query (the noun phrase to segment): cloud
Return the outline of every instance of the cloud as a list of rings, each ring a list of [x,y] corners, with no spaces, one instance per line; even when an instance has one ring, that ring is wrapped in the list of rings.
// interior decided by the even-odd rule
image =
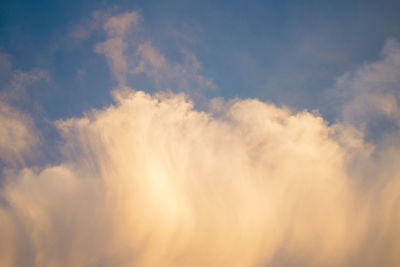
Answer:
[[[32,119],[27,115],[22,113],[17,109],[2,101],[0,101],[0,159],[8,164],[12,166],[18,163],[22,163],[25,157],[31,154],[38,143],[39,138]]]
[[[33,84],[39,81],[49,81],[49,76],[46,70],[39,69],[33,69],[28,71],[14,70],[12,71],[10,76],[11,78],[1,91],[0,95],[0,99],[9,103],[12,102],[14,103],[22,100],[28,98],[28,88]]]
[[[391,38],[386,43],[381,53],[381,57],[378,61],[367,63],[355,70],[347,73],[338,78],[335,86],[330,92],[338,101],[339,105],[337,107],[342,114],[343,121],[361,129],[368,135],[374,136],[381,133],[385,133],[388,127],[398,129],[400,126],[400,109],[399,105],[400,99],[400,44]]]
[[[5,71],[7,78],[1,81],[2,85],[0,93],[0,171],[4,165],[10,167],[14,167],[23,165],[26,159],[32,157],[35,150],[38,146],[40,140],[40,136],[39,132],[36,128],[34,121],[30,115],[18,109],[19,105],[27,101],[28,97],[28,90],[30,86],[36,82],[43,80],[48,80],[48,73],[40,69],[34,69],[27,71],[17,70],[13,69],[12,63],[7,54],[1,55],[0,53],[0,58],[8,59],[2,64],[6,66]]]
[[[130,30],[133,25],[137,25],[139,21],[139,14],[133,11],[125,13],[109,18],[104,24],[104,29],[108,35],[108,39],[104,42],[97,45],[95,49],[96,52],[103,54],[106,56],[110,69],[115,76],[119,84],[124,85],[126,82],[126,75],[129,69],[127,60],[124,53],[127,48],[127,44],[126,37]]]
[[[127,47],[126,43],[124,42],[122,38],[114,38],[112,39],[108,39],[107,41],[100,44],[96,46],[96,52],[100,53],[105,54],[110,68],[117,80],[121,84],[126,84],[126,74],[128,71],[128,64],[124,55],[124,53]]]
[[[161,90],[171,89],[174,91],[183,91],[191,93],[197,93],[206,89],[215,89],[216,86],[211,79],[207,78],[200,74],[202,67],[196,56],[188,50],[183,50],[179,52],[183,55],[183,62],[172,62],[152,44],[151,40],[141,37],[137,34],[141,27],[140,23],[141,19],[140,15],[136,12],[129,12],[109,17],[104,24],[104,29],[108,36],[107,40],[96,45],[95,51],[106,56],[108,64],[118,83],[122,87],[127,85],[127,75],[137,76],[143,74],[149,79],[154,82],[156,89]]]
[[[139,59],[138,63],[131,73],[136,74],[144,74],[151,79],[155,81],[156,86],[158,89],[177,88],[183,89],[183,91],[191,92],[187,88],[197,88],[198,90],[211,89],[215,89],[216,87],[212,80],[208,79],[201,75],[199,73],[202,67],[196,56],[189,51],[185,50],[181,51],[184,57],[184,62],[181,64],[172,64],[149,42],[144,42],[146,43],[139,44],[136,53]]]
[[[394,211],[400,204],[398,197],[400,191],[399,173],[397,169],[399,142],[388,142],[389,146],[382,148],[375,157],[366,156],[360,165],[368,168],[375,180],[362,184],[360,175],[347,169],[352,161],[350,148],[343,146],[336,137],[339,130],[329,126],[321,117],[307,112],[294,113],[287,108],[281,108],[255,100],[239,100],[215,103],[219,115],[196,111],[183,94],[165,94],[153,95],[127,90],[113,92],[117,103],[102,110],[94,110],[83,117],[56,122],[65,142],[62,149],[65,159],[62,164],[41,169],[27,168],[19,171],[7,173],[1,195],[4,204],[0,211],[2,235],[6,245],[1,258],[4,264],[20,266],[110,266],[238,266],[279,265],[283,262],[305,266],[372,265],[394,266],[399,263],[397,253],[400,238],[396,237],[400,218]],[[361,141],[358,152],[369,147]]]
[[[68,36],[76,40],[84,40],[89,38],[94,32],[98,31],[106,18],[107,15],[105,13],[98,11],[93,11],[90,17],[83,20],[76,24],[70,26],[67,31],[68,32]]]
[[[105,21],[104,28],[105,30],[109,36],[118,37],[122,37],[126,35],[129,31],[132,25],[137,25],[139,22],[140,17],[138,13],[134,11],[132,12],[123,13],[115,16],[110,17],[106,22]]]

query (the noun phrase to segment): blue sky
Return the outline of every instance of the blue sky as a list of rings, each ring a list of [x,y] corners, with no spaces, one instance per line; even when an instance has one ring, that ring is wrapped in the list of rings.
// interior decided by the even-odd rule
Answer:
[[[201,93],[208,98],[220,96],[227,98],[238,97],[262,99],[284,104],[300,109],[319,109],[332,120],[335,116],[325,110],[327,100],[324,93],[326,89],[332,87],[339,76],[367,62],[376,60],[388,37],[400,39],[400,19],[398,15],[400,5],[397,1],[221,1],[102,1],[67,1],[12,1],[2,5],[0,13],[0,49],[8,55],[14,70],[27,71],[34,68],[46,70],[51,78],[48,84],[33,92],[33,98],[43,106],[43,112],[52,119],[79,114],[90,107],[99,107],[111,102],[109,92],[116,84],[109,72],[103,55],[94,53],[94,46],[104,39],[104,33],[99,30],[85,40],[74,40],[70,33],[75,28],[90,21],[93,11],[115,14],[129,10],[139,11],[143,19],[140,37],[149,40],[169,59],[179,61],[182,48],[194,54],[202,65],[202,74],[214,81],[217,89]],[[145,82],[138,77],[131,77],[129,86],[151,92],[155,86]]]

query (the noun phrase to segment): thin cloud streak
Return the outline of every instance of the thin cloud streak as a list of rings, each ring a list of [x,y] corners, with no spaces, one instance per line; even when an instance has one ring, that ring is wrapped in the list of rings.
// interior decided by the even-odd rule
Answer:
[[[149,80],[153,81],[157,90],[163,90],[168,89],[174,91],[183,91],[197,96],[202,94],[206,90],[215,89],[216,86],[212,80],[201,75],[202,66],[194,54],[186,50],[182,50],[183,62],[179,63],[170,61],[152,44],[151,40],[147,39],[139,38],[137,33],[141,30],[141,15],[134,11],[124,13],[114,16],[110,16],[104,23],[104,29],[107,35],[107,40],[96,45],[95,50],[97,53],[104,54],[107,60],[109,67],[120,87],[127,86],[127,77],[145,75]]]

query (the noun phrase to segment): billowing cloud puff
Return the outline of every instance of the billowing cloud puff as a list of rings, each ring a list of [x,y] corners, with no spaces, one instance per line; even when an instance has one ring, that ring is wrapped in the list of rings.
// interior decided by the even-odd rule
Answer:
[[[397,142],[371,156],[370,148],[362,143],[356,148],[342,145],[339,137],[349,134],[339,127],[329,127],[321,117],[307,112],[294,113],[289,110],[255,100],[242,100],[212,103],[217,113],[196,111],[184,95],[153,95],[128,90],[114,92],[116,104],[102,110],[91,111],[83,117],[57,122],[65,141],[62,150],[66,159],[62,164],[41,169],[27,168],[17,172],[7,172],[1,194],[3,206],[0,210],[2,246],[0,259],[5,266],[251,266],[293,264],[302,266],[395,265],[399,263],[398,252],[400,242],[398,232],[400,217],[396,211],[400,204],[398,196],[400,191],[399,172],[395,167],[399,160]],[[351,155],[364,154],[361,165],[369,168],[374,179],[366,182],[359,172],[348,171],[348,163],[354,160]]]

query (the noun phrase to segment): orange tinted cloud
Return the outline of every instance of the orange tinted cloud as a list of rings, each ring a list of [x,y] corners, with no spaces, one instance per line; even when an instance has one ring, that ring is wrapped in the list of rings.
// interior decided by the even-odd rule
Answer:
[[[28,168],[16,173],[10,173],[2,190],[2,198],[8,204],[1,209],[1,234],[6,241],[1,259],[9,265],[56,266],[80,266],[101,264],[123,266],[254,266],[287,263],[312,266],[328,266],[370,264],[396,265],[399,261],[396,251],[399,247],[398,228],[400,217],[394,212],[400,203],[397,196],[400,191],[399,174],[395,164],[398,160],[398,145],[384,146],[372,156],[369,146],[360,141],[356,148],[342,145],[343,136],[350,134],[339,127],[329,127],[321,117],[307,112],[294,113],[289,110],[255,100],[239,100],[227,103],[219,102],[219,115],[196,111],[183,95],[149,95],[142,92],[116,91],[115,96],[117,103],[103,110],[92,111],[84,117],[57,122],[65,141],[63,148],[65,163],[40,170]],[[367,181],[361,167],[369,167],[372,179]],[[362,162],[351,170],[349,164],[360,159],[362,154]]]

